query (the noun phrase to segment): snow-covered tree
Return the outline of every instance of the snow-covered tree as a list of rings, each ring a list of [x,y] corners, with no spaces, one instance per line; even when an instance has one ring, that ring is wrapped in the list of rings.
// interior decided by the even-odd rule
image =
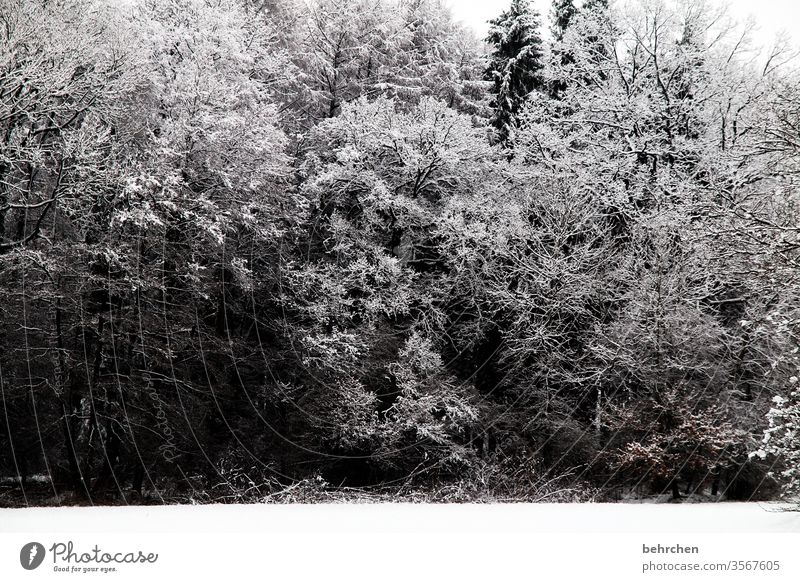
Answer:
[[[498,133],[500,141],[505,144],[513,137],[524,102],[531,93],[544,88],[543,71],[543,45],[541,37],[539,15],[530,5],[528,0],[512,0],[511,6],[498,17],[490,22],[490,29],[486,40],[490,47],[490,58],[486,76],[494,84],[492,89],[494,114],[492,122]]]
[[[397,51],[392,82],[395,88],[389,95],[417,104],[422,97],[431,96],[460,111],[483,118],[489,116],[488,97],[489,83],[484,80],[483,75],[486,65],[483,47],[470,31],[455,21],[446,2],[442,0],[410,0],[400,3],[404,16],[404,27],[413,31],[405,44]]]
[[[746,31],[731,26],[714,6],[694,0],[633,2],[555,1],[553,42],[545,48],[530,1],[517,0],[492,23],[486,46],[454,20],[444,0],[26,0],[0,3],[0,373],[0,451],[0,479],[15,474],[26,492],[28,474],[47,473],[54,497],[108,494],[121,499],[146,489],[157,499],[257,498],[297,481],[381,487],[393,483],[465,499],[481,495],[534,499],[540,483],[574,481],[575,488],[649,485],[654,493],[710,490],[734,499],[770,494],[769,464],[797,492],[797,323],[800,319],[799,85],[784,45],[754,60]]]
[[[450,437],[434,425],[449,406],[466,420],[474,415],[468,403],[469,385],[458,388],[442,367],[432,339],[441,328],[440,300],[447,256],[440,246],[439,223],[450,204],[469,193],[487,175],[485,165],[497,157],[486,141],[485,130],[473,126],[470,118],[431,98],[423,98],[417,107],[407,110],[403,102],[381,98],[371,101],[363,99],[343,106],[342,114],[319,125],[309,140],[310,149],[303,170],[307,177],[303,190],[309,201],[308,238],[300,246],[307,258],[285,274],[285,307],[297,320],[287,332],[294,335],[305,366],[315,365],[308,398],[320,404],[333,397],[330,386],[360,386],[377,399],[361,399],[362,412],[352,418],[370,418],[380,413],[378,425],[370,428],[371,440],[361,440],[359,449],[337,449],[338,454],[374,454],[374,468],[408,467],[408,463],[393,452],[402,440],[405,451],[444,447],[444,440],[464,436],[460,431]],[[412,375],[406,360],[417,361],[421,349],[431,353],[425,357],[427,367]],[[415,437],[409,426],[425,417],[430,426]],[[354,433],[363,434],[366,428],[353,428]],[[328,440],[323,430],[316,438]],[[405,357],[401,346],[409,342]]]
[[[800,395],[794,387],[797,383],[797,375],[789,378],[791,391],[787,397],[778,395],[773,398],[774,407],[770,409],[767,416],[769,425],[764,434],[762,446],[754,455],[764,457],[771,455],[778,459],[779,465],[782,469],[778,473],[778,477],[782,484],[785,494],[795,497],[800,490],[800,446],[798,446],[798,430],[800,430],[800,407],[797,402]]]
[[[578,12],[578,8],[574,4],[573,0],[553,0],[552,7],[552,30],[553,36],[556,40],[560,41],[575,16]]]
[[[343,104],[361,98],[391,97],[415,105],[424,97],[435,97],[462,111],[481,116],[486,116],[486,85],[481,76],[485,65],[481,47],[464,27],[455,22],[447,6],[440,0],[349,0],[345,3],[329,0],[315,0],[301,13],[297,34],[299,46],[292,58],[300,73],[293,86],[296,96],[291,104],[300,118],[312,123],[337,115]]]
[[[770,267],[783,273],[788,264],[766,251],[756,263],[741,264],[734,257],[753,228],[739,223],[750,201],[770,199],[768,217],[761,215],[765,240],[778,241],[765,224],[788,225],[786,209],[793,206],[782,189],[771,189],[749,181],[755,173],[767,181],[787,179],[786,170],[772,166],[771,154],[754,155],[760,144],[757,100],[774,93],[774,75],[748,69],[743,42],[728,29],[713,30],[718,14],[709,11],[673,9],[663,4],[646,4],[618,14],[590,10],[577,16],[565,33],[562,46],[573,58],[551,61],[557,78],[567,81],[557,100],[531,97],[517,141],[515,157],[544,173],[563,175],[573,189],[587,193],[610,248],[603,265],[590,279],[601,292],[591,312],[593,332],[584,334],[579,349],[584,390],[574,385],[584,402],[593,402],[595,424],[602,429],[605,402],[648,402],[660,408],[664,394],[676,390],[701,411],[715,400],[696,396],[706,393],[729,394],[736,405],[723,411],[722,423],[737,417],[746,430],[732,433],[730,447],[753,446],[748,434],[757,428],[765,400],[779,388],[783,371],[766,372],[777,349],[772,335],[752,326],[780,304],[779,312],[792,313],[792,307],[779,300],[766,307],[761,297],[792,295],[792,278],[766,275]]]
[[[116,162],[115,140],[127,114],[125,103],[138,89],[142,62],[135,50],[135,39],[125,28],[124,23],[110,7],[81,0],[58,2],[6,2],[0,8],[5,33],[0,53],[0,112],[3,142],[0,166],[0,281],[3,287],[2,347],[0,353],[4,387],[12,387],[8,397],[20,413],[15,427],[9,429],[9,440],[19,446],[15,471],[23,480],[32,470],[58,476],[73,492],[86,493],[97,473],[85,474],[83,453],[87,451],[88,430],[82,429],[81,417],[97,428],[90,446],[106,445],[114,450],[114,438],[85,399],[86,391],[96,387],[93,366],[80,364],[94,359],[96,322],[87,313],[94,298],[83,294],[94,274],[86,268],[87,250],[103,217],[100,206],[115,190],[107,171]],[[31,411],[59,435],[44,441],[30,416]],[[15,390],[24,387],[30,398],[15,396]],[[30,364],[30,375],[22,372]]]

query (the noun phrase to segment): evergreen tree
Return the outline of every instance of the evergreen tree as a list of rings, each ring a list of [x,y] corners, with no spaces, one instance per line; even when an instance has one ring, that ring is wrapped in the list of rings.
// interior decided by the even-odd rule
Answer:
[[[552,31],[553,36],[556,41],[553,48],[556,57],[560,62],[562,66],[566,66],[574,62],[572,55],[561,46],[565,33],[575,17],[579,12],[572,0],[553,0],[552,11],[552,20],[553,24]],[[552,98],[559,99],[561,95],[566,88],[566,83],[564,79],[560,78],[556,78],[551,81],[549,90]]]
[[[582,8],[585,10],[607,10],[609,7],[609,0],[584,0]]]
[[[487,79],[493,82],[492,92],[494,95],[493,106],[495,110],[493,125],[497,128],[501,143],[507,143],[512,136],[517,123],[517,119],[525,99],[533,91],[544,88],[542,42],[540,34],[539,14],[529,6],[529,0],[512,0],[510,8],[492,21],[487,41],[492,48],[487,75]]]
[[[573,0],[553,0],[553,28],[552,30],[554,38],[559,41],[563,39],[564,33],[574,17],[579,12],[573,3]]]

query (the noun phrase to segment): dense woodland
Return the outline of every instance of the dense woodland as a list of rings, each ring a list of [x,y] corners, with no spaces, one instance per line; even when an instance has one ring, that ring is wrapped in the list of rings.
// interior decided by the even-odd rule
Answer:
[[[788,44],[757,48],[743,26],[704,0],[554,1],[550,14],[537,14],[526,0],[500,6],[485,40],[454,20],[442,0],[0,0],[0,504],[358,500],[487,501],[570,501],[701,494],[718,499],[768,499],[800,490],[800,393],[797,386],[800,340],[800,81]]]

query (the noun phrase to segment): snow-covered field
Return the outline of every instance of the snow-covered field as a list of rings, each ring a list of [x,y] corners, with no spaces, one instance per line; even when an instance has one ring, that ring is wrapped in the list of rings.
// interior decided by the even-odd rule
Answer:
[[[392,504],[388,505],[241,505],[98,507],[13,509],[0,510],[0,533],[45,531],[66,532],[124,531],[128,533],[151,531],[174,532],[221,531],[230,532],[256,532],[277,529],[283,531],[367,531],[376,526],[382,530],[405,531],[410,529],[521,532],[593,532],[634,533],[639,532],[758,533],[800,532],[800,512],[791,511],[793,505],[777,503],[697,503],[693,504],[603,504],[421,505]]]

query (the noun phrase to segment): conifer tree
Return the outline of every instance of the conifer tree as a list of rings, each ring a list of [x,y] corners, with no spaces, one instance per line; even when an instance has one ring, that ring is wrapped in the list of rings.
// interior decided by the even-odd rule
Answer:
[[[555,56],[560,62],[562,66],[570,65],[574,60],[571,54],[561,46],[565,32],[579,12],[572,0],[553,0],[552,11],[552,34],[556,42],[553,47]],[[556,78],[551,81],[549,90],[551,98],[558,99],[566,88],[566,81],[561,78]]]
[[[572,0],[553,0],[553,37],[557,40],[562,40],[565,31],[578,11]]]
[[[494,96],[493,104],[495,111],[493,123],[498,132],[500,141],[506,145],[513,135],[519,113],[526,98],[533,91],[543,89],[543,58],[539,16],[537,12],[531,8],[528,0],[512,0],[510,8],[491,22],[487,41],[491,47],[490,61],[487,73],[487,79],[493,82],[492,92]]]
[[[609,7],[609,0],[584,0],[582,8],[585,10],[607,10]]]

